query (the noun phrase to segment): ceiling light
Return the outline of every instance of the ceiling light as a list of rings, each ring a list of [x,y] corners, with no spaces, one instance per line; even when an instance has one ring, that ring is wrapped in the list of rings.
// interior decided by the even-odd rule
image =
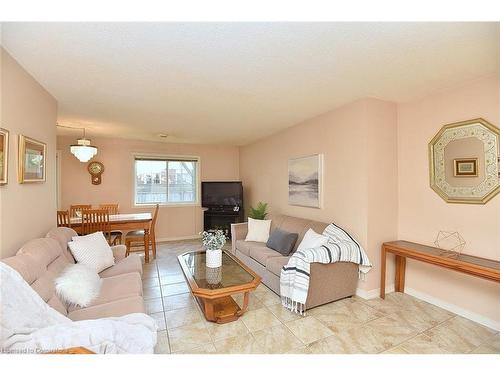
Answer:
[[[85,128],[82,128],[83,132],[83,137],[76,140],[78,144],[70,145],[70,152],[81,162],[86,162],[88,161],[97,154],[97,147],[91,145],[90,140],[85,138]],[[57,125],[63,127],[63,126]]]
[[[159,132],[158,137],[163,138],[167,138],[168,136],[169,135],[164,133],[160,133]]]

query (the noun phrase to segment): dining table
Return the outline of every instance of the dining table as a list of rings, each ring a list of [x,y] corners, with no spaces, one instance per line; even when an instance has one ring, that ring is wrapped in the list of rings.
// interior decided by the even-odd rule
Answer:
[[[150,228],[152,220],[152,214],[148,212],[149,213],[133,213],[115,214],[109,215],[109,231],[120,231],[124,233],[133,231],[144,230],[145,263],[149,263],[149,258]],[[82,234],[82,217],[71,217],[69,220],[71,229],[72,227],[77,233]]]

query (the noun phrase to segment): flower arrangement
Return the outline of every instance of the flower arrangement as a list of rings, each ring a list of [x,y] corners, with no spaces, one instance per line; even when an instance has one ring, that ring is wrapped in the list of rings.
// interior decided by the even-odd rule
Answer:
[[[201,233],[202,237],[202,241],[203,245],[206,249],[211,251],[218,250],[222,249],[226,242],[226,237],[223,230],[217,230],[209,232],[205,231]]]

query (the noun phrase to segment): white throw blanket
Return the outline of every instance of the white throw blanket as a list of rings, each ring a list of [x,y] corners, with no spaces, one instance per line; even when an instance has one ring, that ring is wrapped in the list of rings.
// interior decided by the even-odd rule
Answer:
[[[287,265],[282,268],[280,279],[280,292],[282,299],[282,304],[293,312],[304,314],[306,307],[305,305],[307,298],[309,286],[310,268],[310,263],[321,263],[325,264],[339,262],[351,262],[359,265],[359,276],[362,277],[370,270],[372,266],[363,248],[346,232],[341,228],[332,223],[324,230],[323,235],[328,236],[329,240],[327,244],[320,247],[296,251],[289,260]]]
[[[52,308],[31,288],[18,272],[0,261],[0,324],[0,351],[10,353],[39,353],[73,347],[81,346],[97,353],[153,353],[157,338],[157,328],[155,320],[145,314],[137,313],[115,318],[105,318],[93,320],[73,321]]]

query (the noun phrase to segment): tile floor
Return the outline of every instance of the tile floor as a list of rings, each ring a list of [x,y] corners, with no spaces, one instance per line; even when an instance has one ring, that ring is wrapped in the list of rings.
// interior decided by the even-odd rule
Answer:
[[[385,300],[378,299],[364,300],[358,297],[349,298],[312,309],[303,317],[291,313],[281,306],[279,297],[264,285],[260,285],[250,298],[249,310],[237,321],[222,325],[207,322],[190,293],[177,260],[177,254],[199,248],[199,240],[163,243],[159,246],[156,260],[144,265],[143,286],[147,312],[159,323],[158,342],[154,352],[161,354],[207,353],[294,353],[299,354],[314,353],[323,354],[346,353],[388,353],[392,354],[435,353],[500,353],[500,333],[405,294],[397,293],[388,294]],[[235,300],[241,305],[243,296],[236,296]]]

